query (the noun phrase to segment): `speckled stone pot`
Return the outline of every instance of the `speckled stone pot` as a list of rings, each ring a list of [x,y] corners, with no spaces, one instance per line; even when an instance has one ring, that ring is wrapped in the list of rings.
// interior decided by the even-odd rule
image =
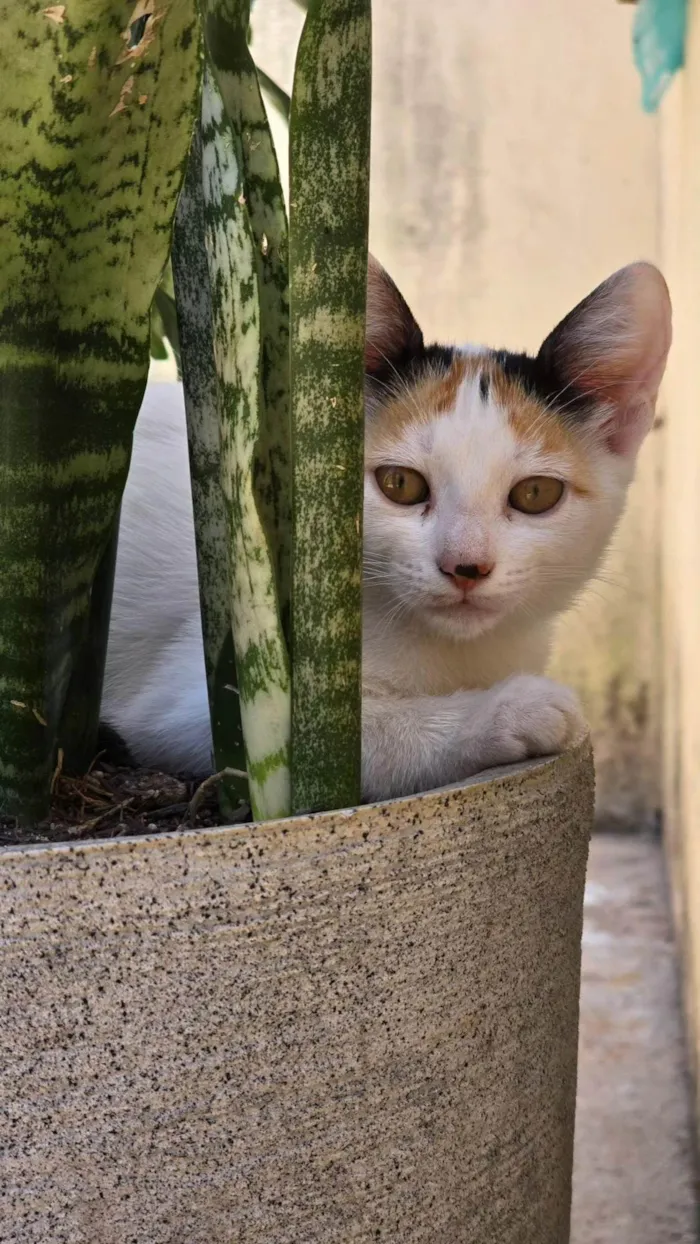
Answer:
[[[583,890],[593,798],[592,763],[587,744],[562,757],[495,772],[454,788],[380,805],[269,824],[68,846],[12,848],[0,853],[1,1004],[0,1099],[0,1238],[4,1244],[344,1244],[567,1244],[569,1224]]]

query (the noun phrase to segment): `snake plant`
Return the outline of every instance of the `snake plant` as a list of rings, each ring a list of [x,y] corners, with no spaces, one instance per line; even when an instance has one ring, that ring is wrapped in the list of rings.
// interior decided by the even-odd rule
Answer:
[[[0,293],[0,811],[30,822],[46,813],[55,760],[86,767],[94,747],[117,539],[118,511],[150,355],[172,342],[186,395],[206,661],[217,768],[229,770],[224,809],[248,801],[257,817],[353,802],[359,798],[362,373],[368,211],[370,0],[311,0],[298,55],[290,129],[292,183],[290,236],[260,84],[248,47],[249,0],[172,0],[168,7],[137,0],[125,23],[122,0],[80,0],[39,10],[28,0],[1,0],[3,80],[14,83],[3,104],[3,149],[0,155],[0,215],[4,226]]]

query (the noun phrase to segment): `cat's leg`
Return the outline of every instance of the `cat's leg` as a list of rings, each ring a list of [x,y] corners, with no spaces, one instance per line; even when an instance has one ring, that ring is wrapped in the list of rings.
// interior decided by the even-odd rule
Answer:
[[[365,696],[363,703],[363,799],[381,799],[431,788],[468,777],[486,768],[562,751],[585,732],[585,724],[575,692],[542,676],[516,675],[486,690],[456,692],[450,695],[403,698]]]

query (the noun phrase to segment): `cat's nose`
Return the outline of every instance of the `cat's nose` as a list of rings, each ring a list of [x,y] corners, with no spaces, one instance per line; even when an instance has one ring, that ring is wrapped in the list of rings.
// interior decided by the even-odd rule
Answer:
[[[490,575],[493,569],[493,564],[482,563],[478,564],[468,564],[458,563],[452,559],[447,559],[439,564],[442,573],[453,579],[457,586],[463,589],[471,589]]]

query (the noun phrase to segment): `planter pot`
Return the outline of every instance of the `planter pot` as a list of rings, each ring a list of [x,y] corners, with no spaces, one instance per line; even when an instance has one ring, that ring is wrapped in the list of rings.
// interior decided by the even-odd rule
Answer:
[[[593,796],[591,753],[585,745],[561,757],[496,771],[456,787],[384,804],[261,825],[64,846],[10,848],[0,854],[2,1053],[0,1061],[0,1236],[5,1244],[367,1244],[564,1244],[568,1241],[576,1067],[582,902]]]

